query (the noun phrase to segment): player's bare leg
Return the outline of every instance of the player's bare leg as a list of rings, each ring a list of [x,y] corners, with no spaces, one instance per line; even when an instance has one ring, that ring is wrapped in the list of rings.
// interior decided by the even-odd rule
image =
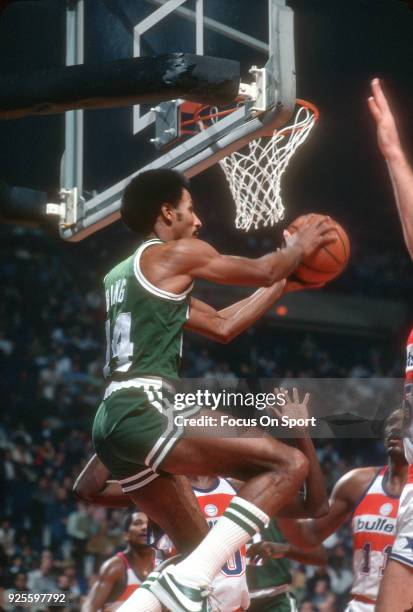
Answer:
[[[406,565],[395,560],[390,559],[385,571],[381,584],[379,595],[376,607],[376,612],[411,612],[413,609],[413,568]]]
[[[182,570],[182,575],[189,575],[200,581],[201,577],[210,582],[228,558],[268,521],[268,517],[276,515],[278,511],[294,499],[307,474],[308,468],[307,460],[302,453],[266,435],[257,429],[253,438],[253,431],[249,430],[244,433],[245,437],[235,438],[199,437],[199,431],[186,427],[185,437],[180,440],[165,460],[162,467],[166,472],[179,473],[185,469],[188,474],[219,474],[240,479],[246,481],[219,524],[208,535],[197,549],[179,566]],[[236,509],[233,516],[231,508],[233,504]]]
[[[308,462],[302,453],[263,434],[261,430],[249,430],[240,438],[199,437],[199,431],[186,427],[185,436],[179,440],[162,464],[162,470],[172,473],[219,474],[247,480],[237,497],[233,499],[224,515],[190,556],[175,567],[169,575],[163,574],[164,584],[151,584],[151,590],[162,599],[163,603],[175,610],[183,610],[181,599],[172,599],[168,589],[171,583],[173,592],[182,589],[183,597],[185,592],[198,590],[200,595],[228,558],[268,522],[270,516],[275,514],[295,497],[307,474]],[[192,496],[181,497],[182,501],[173,513],[167,512],[167,522],[157,508],[159,497],[147,491],[145,487],[130,495],[133,501],[170,532],[184,541],[188,538],[188,521],[192,508],[188,503]],[[122,608],[122,612],[143,609],[142,603],[151,610],[158,610],[154,599],[149,602],[150,592],[140,592],[134,594]],[[195,539],[200,537],[199,530],[192,535]],[[199,606],[202,602],[199,594]],[[158,512],[158,519],[153,515]],[[161,498],[166,494],[162,491]]]
[[[192,489],[186,477],[164,473],[143,488],[129,494],[130,499],[158,525],[170,537],[179,553],[187,554],[197,546],[208,533],[208,527]]]
[[[185,433],[162,463],[162,470],[173,474],[220,475],[235,478],[245,481],[245,485],[240,489],[239,496],[253,503],[269,516],[273,516],[293,499],[297,493],[307,474],[307,460],[302,453],[267,435],[257,428],[240,429],[240,437],[218,437],[220,432],[206,436],[200,436],[199,428],[185,427]],[[211,415],[210,411],[201,411],[198,416]],[[214,412],[215,417],[220,418],[220,413]]]

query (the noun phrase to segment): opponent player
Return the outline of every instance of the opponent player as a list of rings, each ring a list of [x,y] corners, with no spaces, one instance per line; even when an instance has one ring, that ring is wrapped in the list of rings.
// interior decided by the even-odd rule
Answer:
[[[405,241],[409,253],[413,260],[413,171],[402,148],[395,120],[378,79],[373,79],[372,84],[372,95],[368,101],[370,110],[376,122],[379,148],[386,160],[392,183]],[[406,610],[413,607],[413,468],[410,467],[408,481],[402,494],[396,528],[396,537],[391,556],[381,587],[377,607],[378,612]],[[404,445],[407,460],[413,465],[413,397],[412,390],[413,368],[413,329],[407,344],[407,358],[405,396],[405,408],[406,412]]]
[[[282,576],[289,576],[284,567],[288,564],[287,558],[294,559],[307,564],[321,564],[326,561],[326,556],[319,546],[315,551],[306,552],[284,541],[283,545],[272,540],[276,539],[277,528],[272,520],[269,526],[262,531],[264,542],[259,534],[254,537],[255,542],[248,550],[248,556],[255,560],[264,560],[266,564],[251,568],[250,577],[255,576],[254,588],[261,587],[261,594],[265,583],[266,599],[256,600],[259,606],[253,609],[268,610],[278,610],[282,612],[295,609],[287,590],[291,585],[284,581],[284,589],[280,588],[281,582],[274,589],[277,579]],[[247,583],[247,571],[246,549],[244,545],[240,550],[236,551],[221,569],[214,579],[213,584],[213,592],[222,612],[239,612],[250,609],[249,587]],[[196,476],[189,479],[201,509],[211,529],[224,514],[226,509],[242,485],[240,481],[230,481],[224,478],[205,476]],[[278,597],[272,598],[271,607],[267,607],[269,600],[269,576],[271,576],[271,584],[272,590],[277,590]],[[280,564],[285,566],[280,569]]]
[[[82,607],[82,612],[98,612],[107,604],[112,602],[119,603],[125,601],[141,584],[155,567],[155,549],[148,545],[148,518],[144,513],[137,511],[132,511],[127,514],[124,525],[124,538],[127,544],[126,550],[118,553],[106,561],[100,569],[98,578],[86,598]]]
[[[249,608],[249,595],[246,577],[246,548],[242,545],[228,560],[215,577],[213,581],[213,593],[221,612],[240,612]],[[209,527],[211,529],[224,514],[232,499],[237,495],[237,491],[242,484],[222,478],[210,476],[195,476],[188,479],[195,494],[202,513]],[[168,555],[177,553],[169,538],[166,536],[157,543],[158,547]]]
[[[269,527],[262,532],[263,536],[270,541],[260,542],[249,548],[249,556],[265,559],[265,565],[251,568],[250,577],[254,576],[255,598],[261,597],[256,602],[260,609],[285,611],[296,609],[294,602],[287,592],[290,587],[291,578],[289,574],[287,557],[304,563],[315,564],[325,564],[325,553],[320,546],[316,551],[306,552],[280,540],[275,525],[272,521]],[[245,547],[241,547],[227,562],[213,581],[214,595],[222,612],[240,611],[247,608],[249,598],[245,575]],[[106,480],[110,475],[95,455],[90,461],[76,482],[74,489],[78,496],[85,501],[116,507],[127,506],[131,502],[116,482]],[[209,476],[190,477],[190,482],[202,511],[211,528],[223,514],[242,483]],[[308,394],[300,404],[296,390],[292,393],[297,403],[289,401],[281,412],[304,420],[308,415]],[[322,496],[318,495],[323,488],[321,472],[317,467],[310,470],[310,476],[306,482],[309,497],[313,497],[315,503],[320,503]],[[156,543],[168,556],[175,553],[175,549],[167,536]],[[307,428],[306,432],[300,431],[302,435],[307,435],[307,442],[312,452],[307,452],[312,465],[318,465],[314,448]],[[129,602],[128,609],[134,610],[133,602]],[[258,533],[253,540],[258,542]]]
[[[223,567],[214,579],[214,595],[219,602],[222,612],[228,612],[239,611],[248,608],[249,598],[248,589],[246,581],[246,553],[244,545],[240,550],[236,551]],[[130,504],[130,500],[122,491],[117,483],[105,480],[108,474],[104,466],[98,464],[99,460],[95,457],[76,482],[75,491],[80,498],[95,504],[98,498],[108,507],[126,507]],[[230,502],[237,494],[234,484],[222,478],[206,476],[190,478],[190,483],[193,489],[202,512],[210,529],[224,513]],[[102,604],[103,598],[108,586],[108,561],[102,568],[105,583],[94,586],[88,598],[95,592],[96,596],[94,600],[98,606],[92,610],[98,610]],[[163,552],[167,557],[176,554],[176,550],[168,536],[164,536],[156,541],[156,548]],[[118,597],[116,601],[125,600],[133,593],[134,589],[127,592],[123,591],[122,599]],[[105,479],[97,485],[96,474]],[[99,466],[99,471],[94,469],[96,462]],[[106,494],[102,495],[99,491],[106,489]],[[115,556],[109,562],[119,561]],[[142,582],[135,579],[134,584],[138,585]],[[145,534],[141,534],[146,539],[147,534],[145,528]],[[120,563],[115,563],[118,571]],[[81,612],[87,612],[90,608],[86,608]]]
[[[94,421],[93,436],[96,452],[113,476],[119,480],[125,493],[162,528],[181,549],[194,549],[205,535],[201,545],[176,567],[168,567],[150,587],[136,591],[136,609],[154,612],[161,611],[160,601],[173,610],[201,611],[204,607],[212,579],[228,559],[256,532],[262,529],[269,519],[292,501],[306,476],[309,464],[302,453],[256,431],[225,438],[225,431],[219,430],[212,436],[196,437],[197,430],[189,425],[180,431],[175,422],[175,412],[166,408],[165,392],[167,381],[177,379],[183,326],[216,340],[228,341],[259,319],[285,290],[285,280],[304,258],[335,239],[334,225],[327,217],[316,221],[311,216],[284,249],[256,259],[221,255],[208,244],[196,239],[201,223],[194,211],[188,181],[178,173],[168,170],[153,170],[136,176],[126,188],[122,201],[121,214],[126,226],[145,239],[135,253],[112,269],[104,279],[107,307],[107,361],[104,372],[109,383]],[[246,482],[219,522],[209,533],[190,486],[179,475],[187,473],[234,476]],[[219,283],[264,287],[250,297],[219,312],[190,296],[194,278],[201,278]]]
[[[248,548],[247,555],[255,562],[249,564],[247,568],[247,581],[250,591],[251,604],[248,610],[252,612],[298,612],[296,601],[290,592],[292,588],[291,564],[290,560],[296,561],[301,564],[326,566],[327,562],[327,553],[325,548],[321,545],[310,551],[305,551],[286,541],[278,527],[276,521],[272,519],[268,527],[254,537],[254,543]]]
[[[385,444],[388,455],[387,466],[379,468],[374,467],[358,468],[347,473],[337,482],[331,494],[329,513],[321,518],[292,521],[282,518],[277,521],[287,540],[305,549],[317,546],[333,533],[351,517],[353,536],[353,576],[352,599],[347,608],[348,612],[374,612],[380,584],[395,537],[395,526],[400,496],[407,478],[408,467],[404,453],[402,438],[404,411],[400,409],[393,412],[387,419],[384,430]]]

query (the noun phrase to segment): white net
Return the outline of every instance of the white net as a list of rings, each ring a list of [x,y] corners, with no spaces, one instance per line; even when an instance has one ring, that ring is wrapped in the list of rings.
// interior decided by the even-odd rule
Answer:
[[[299,106],[294,119],[294,123],[277,130],[270,137],[261,137],[250,142],[246,147],[222,159],[219,163],[223,169],[236,205],[236,227],[247,231],[252,227],[275,225],[284,215],[284,207],[281,196],[281,180],[291,158],[299,146],[305,141],[316,121],[315,113],[305,106]]]

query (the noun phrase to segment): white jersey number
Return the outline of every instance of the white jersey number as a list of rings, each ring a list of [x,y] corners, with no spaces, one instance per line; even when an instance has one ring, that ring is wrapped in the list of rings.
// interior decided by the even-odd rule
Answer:
[[[107,348],[106,346],[106,363],[103,371],[105,378],[109,376],[110,372],[110,363],[111,359],[116,359],[116,364],[115,371],[122,372],[127,372],[132,364],[134,345],[130,340],[131,330],[131,312],[120,313],[116,319],[113,330],[112,339],[111,338],[111,331],[110,320],[106,321],[105,327]]]

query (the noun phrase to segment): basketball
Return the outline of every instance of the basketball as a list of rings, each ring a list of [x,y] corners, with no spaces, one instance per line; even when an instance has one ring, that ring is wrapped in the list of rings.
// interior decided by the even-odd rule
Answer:
[[[295,278],[309,284],[325,283],[337,277],[345,268],[348,262],[350,254],[350,242],[347,233],[338,222],[332,220],[335,226],[337,237],[336,241],[320,248],[312,255],[304,259],[294,273]],[[287,229],[290,234],[294,234],[308,219],[308,215],[303,215],[294,220]],[[315,214],[314,217],[322,219],[323,215]]]

